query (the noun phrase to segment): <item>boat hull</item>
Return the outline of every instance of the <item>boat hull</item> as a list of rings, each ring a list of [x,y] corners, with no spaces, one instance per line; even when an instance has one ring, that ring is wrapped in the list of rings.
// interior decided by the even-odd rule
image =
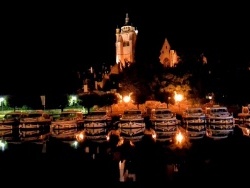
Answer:
[[[157,136],[156,137],[156,141],[164,142],[167,141],[172,141],[177,133],[179,129],[178,128],[178,123],[177,119],[173,118],[175,119],[157,119],[151,120],[152,123]]]
[[[63,129],[72,129],[77,128],[75,129],[83,127],[83,121],[69,120],[59,120],[57,121],[52,122],[51,127],[51,129],[58,129],[56,130]]]
[[[235,125],[232,123],[228,124],[230,123],[223,123],[225,124],[219,123],[215,123],[217,124],[208,124],[207,128],[206,129],[206,136],[209,138],[215,139],[219,139],[228,138],[229,135],[232,134],[233,134]]]
[[[235,123],[241,130],[243,135],[246,136],[250,137],[250,114],[239,114],[237,119],[236,117],[235,119]]]
[[[121,132],[121,137],[125,140],[129,140],[133,142],[136,142],[141,141],[143,136],[144,136],[145,124],[144,120],[142,119],[136,120],[136,119],[134,120],[124,120],[120,121],[118,125]]]
[[[201,139],[205,137],[206,133],[206,121],[205,117],[193,116],[195,117],[183,117],[181,126],[182,131],[184,131],[186,136],[190,139]]]

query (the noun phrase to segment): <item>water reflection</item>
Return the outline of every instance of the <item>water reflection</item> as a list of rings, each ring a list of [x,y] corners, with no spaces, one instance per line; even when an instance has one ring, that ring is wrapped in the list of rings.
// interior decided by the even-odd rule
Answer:
[[[176,180],[177,184],[179,180],[202,181],[207,182],[208,178],[211,182],[223,178],[235,178],[237,171],[237,175],[244,175],[244,172],[249,169],[249,163],[245,162],[249,160],[250,155],[247,149],[250,145],[250,141],[249,137],[239,136],[234,136],[226,139],[218,140],[214,140],[206,138],[197,140],[189,140],[188,147],[176,147],[174,142],[151,142],[147,138],[132,145],[127,142],[123,145],[111,149],[107,141],[100,143],[88,139],[83,142],[79,141],[77,148],[71,144],[76,142],[76,136],[85,129],[50,130],[46,132],[35,130],[28,132],[14,129],[12,130],[0,131],[1,138],[5,139],[8,142],[14,141],[22,144],[16,145],[19,147],[11,147],[0,155],[1,159],[8,157],[15,160],[21,156],[30,159],[39,158],[54,161],[53,165],[58,165],[56,170],[51,169],[50,163],[47,167],[54,173],[60,173],[61,165],[64,166],[69,161],[68,166],[72,166],[72,164],[79,165],[85,170],[89,172],[89,177],[95,177],[97,182],[104,177],[107,179],[119,182],[121,180],[127,181],[127,179],[135,180],[145,186],[153,181],[159,182],[163,183]],[[126,176],[122,178],[120,176],[119,164],[124,164],[122,171]],[[37,140],[42,144],[29,145],[28,143],[38,143]],[[45,150],[46,148],[46,152],[41,152]],[[65,173],[64,170],[61,174]]]

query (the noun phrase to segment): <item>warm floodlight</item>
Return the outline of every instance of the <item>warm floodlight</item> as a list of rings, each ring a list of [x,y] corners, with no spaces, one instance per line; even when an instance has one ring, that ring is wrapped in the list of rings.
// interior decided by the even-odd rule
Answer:
[[[124,96],[123,99],[124,102],[126,103],[130,102],[131,98],[130,96]]]

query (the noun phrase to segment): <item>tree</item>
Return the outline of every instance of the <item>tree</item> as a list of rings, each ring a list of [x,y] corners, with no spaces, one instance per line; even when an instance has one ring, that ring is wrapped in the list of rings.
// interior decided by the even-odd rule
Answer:
[[[172,98],[173,98],[174,92],[180,93],[185,96],[183,97],[188,97],[191,90],[189,80],[191,76],[191,74],[185,74],[181,76],[177,76],[171,73],[167,73],[161,75],[155,76],[154,81],[151,82],[150,85],[155,94],[155,99],[160,101],[169,103],[170,102],[169,97]]]
[[[111,104],[117,104],[118,100],[118,98],[116,94],[114,93],[106,93],[100,96],[100,106],[106,106],[106,105],[111,107],[113,105]],[[112,112],[112,108],[111,108],[111,112]]]
[[[136,104],[143,104],[146,100],[151,99],[152,93],[149,86],[149,82],[152,78],[151,77],[150,70],[140,64],[136,63],[134,64],[133,64],[129,67],[124,69],[121,77],[121,81],[120,82],[122,87],[119,90],[119,92],[122,96],[127,95],[130,93],[132,93],[133,98]]]
[[[87,108],[88,113],[90,112],[90,108],[94,106],[95,105],[99,104],[101,102],[99,102],[101,98],[100,95],[99,95],[96,93],[89,93],[87,94],[83,94],[79,96],[79,104]]]
[[[8,98],[8,106],[14,109],[14,111],[19,107],[20,109],[23,105],[24,107],[24,104],[21,96],[19,95],[9,95]]]
[[[62,112],[63,110],[68,104],[68,96],[69,98],[68,94],[56,94],[54,95],[46,95],[46,108],[51,109],[56,108],[60,108]]]

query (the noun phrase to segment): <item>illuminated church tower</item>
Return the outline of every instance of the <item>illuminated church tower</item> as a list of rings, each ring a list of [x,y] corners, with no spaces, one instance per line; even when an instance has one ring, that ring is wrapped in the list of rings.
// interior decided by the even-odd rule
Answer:
[[[123,25],[120,30],[118,27],[116,30],[116,44],[115,42],[116,48],[116,62],[119,66],[119,69],[122,70],[125,66],[129,66],[130,64],[135,62],[135,47],[137,36],[138,31],[129,23],[129,18],[127,13],[126,15],[124,27]]]

